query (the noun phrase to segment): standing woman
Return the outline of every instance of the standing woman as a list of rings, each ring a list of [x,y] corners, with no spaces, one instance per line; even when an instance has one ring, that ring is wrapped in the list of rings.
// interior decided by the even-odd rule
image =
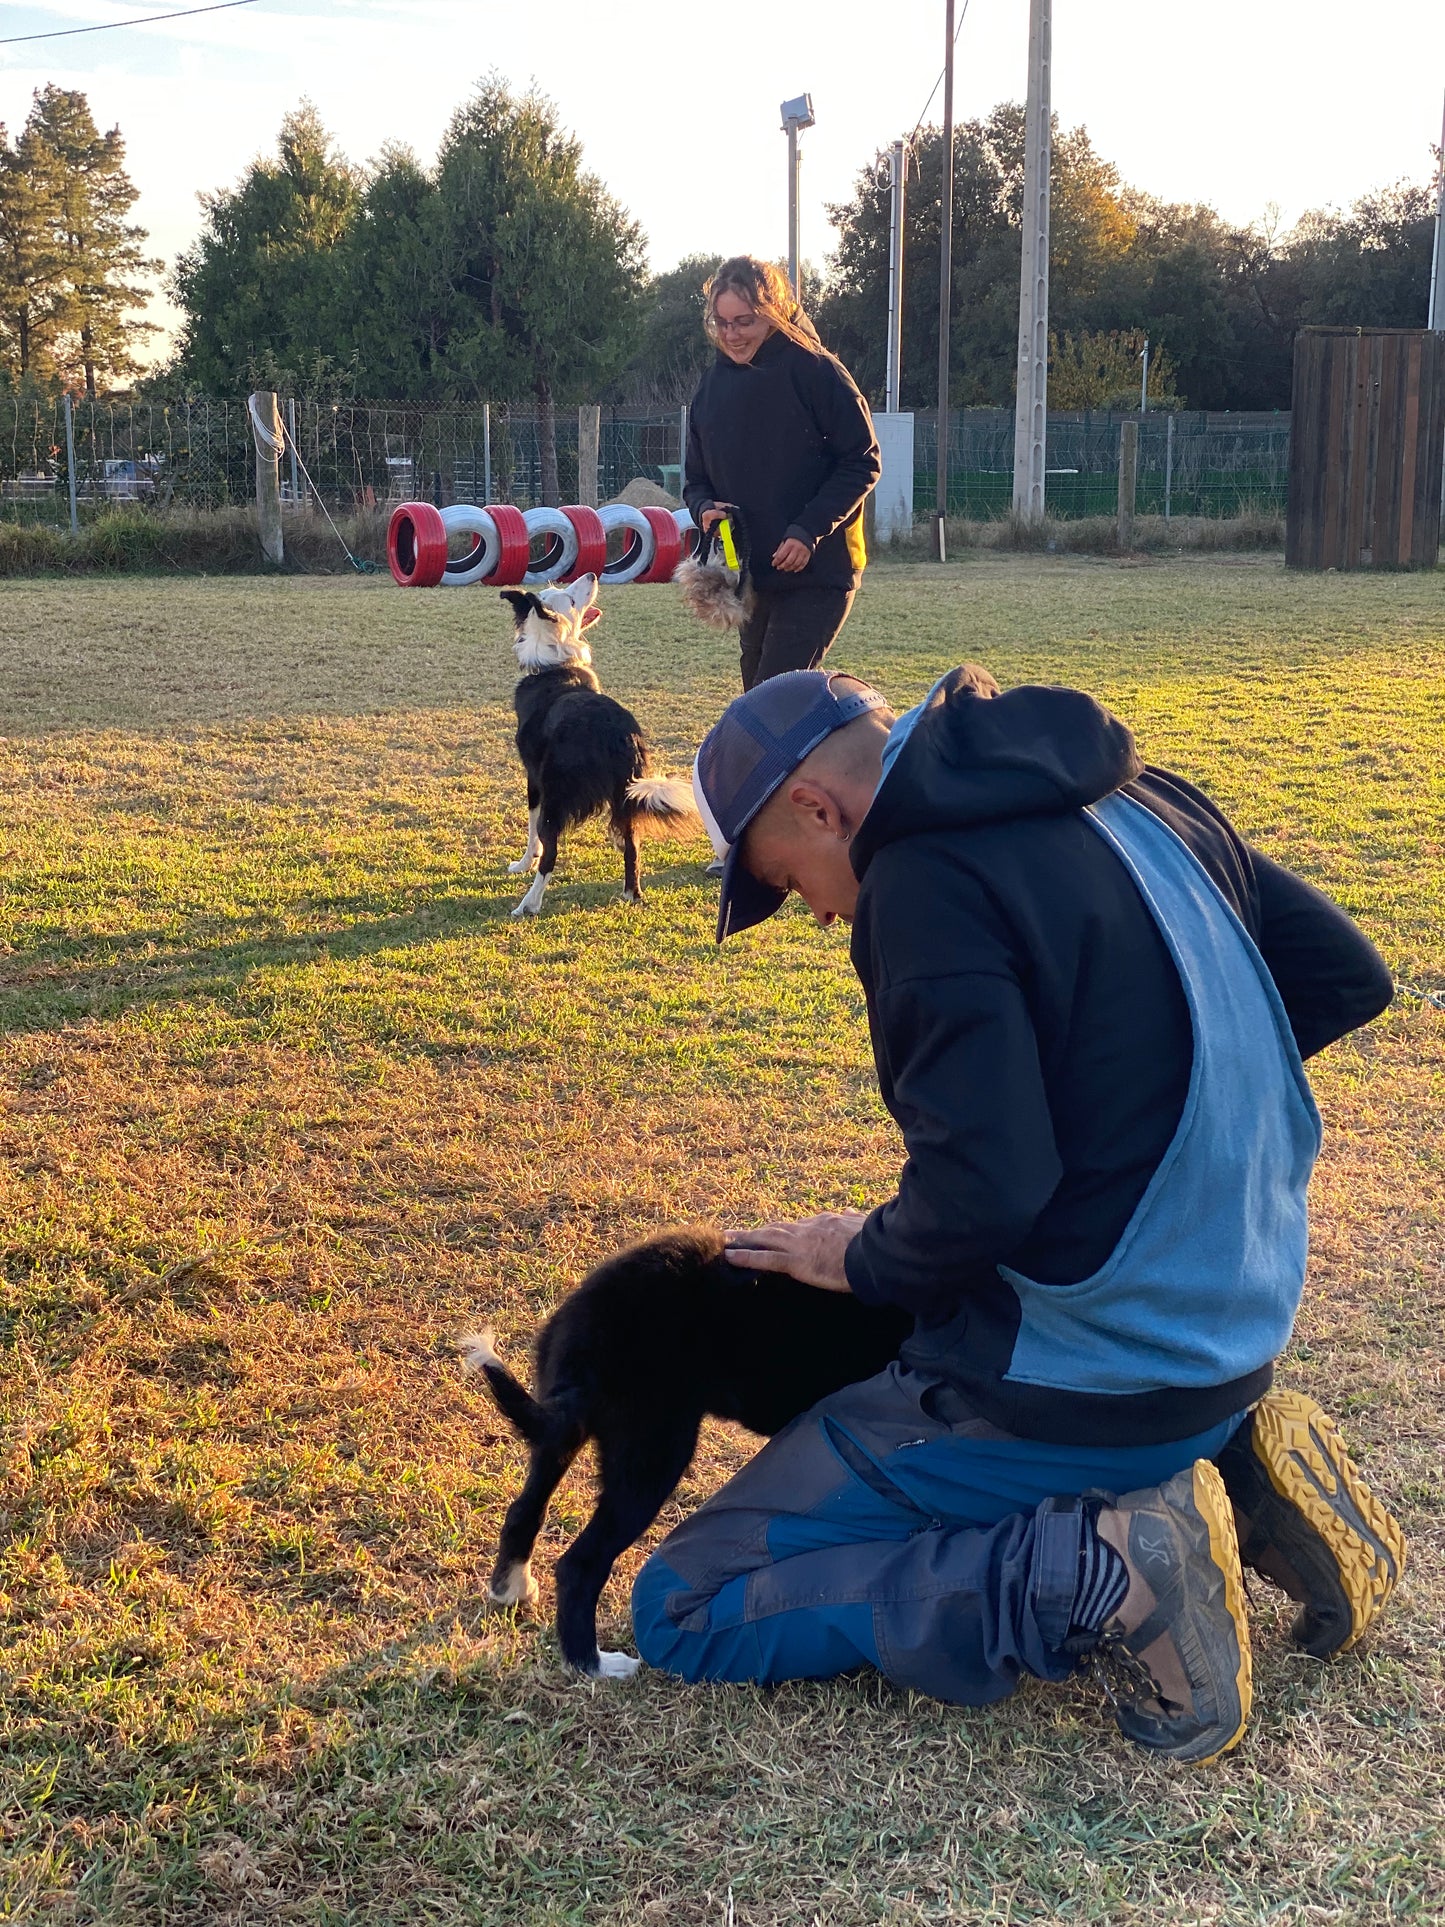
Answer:
[[[705,331],[719,351],[690,404],[684,499],[698,526],[708,530],[731,506],[740,510],[749,543],[754,606],[740,633],[743,689],[783,672],[817,667],[846,619],[865,564],[862,517],[864,499],[879,479],[880,461],[868,407],[845,367],[824,348],[777,266],[742,255],[724,263],[705,287]]]

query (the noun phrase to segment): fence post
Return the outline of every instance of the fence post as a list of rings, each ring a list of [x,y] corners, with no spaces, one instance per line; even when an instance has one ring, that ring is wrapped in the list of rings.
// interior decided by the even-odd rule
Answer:
[[[490,404],[484,402],[482,411],[483,419],[484,470],[484,505],[493,502]]]
[[[1164,518],[1168,521],[1171,517],[1172,471],[1174,429],[1174,417],[1171,412],[1166,419],[1166,444],[1164,500]]]
[[[1136,420],[1125,420],[1120,426],[1118,501],[1118,548],[1122,553],[1132,549],[1136,498],[1139,424]]]
[[[78,521],[75,446],[73,424],[73,408],[71,394],[67,391],[64,396],[64,412],[66,437],[70,528],[72,534],[78,534]]]
[[[277,396],[274,391],[258,391],[247,398],[256,452],[256,490],[261,545],[266,559],[279,566],[284,560],[284,544],[280,498],[279,465],[284,439]]]
[[[678,486],[679,499],[683,499],[686,479],[686,456],[689,428],[689,405],[683,404],[680,409],[679,471]]]
[[[600,404],[581,404],[578,411],[578,504],[597,508],[599,497]]]
[[[287,412],[288,444],[291,494],[293,503],[299,503],[300,499],[298,463],[296,444],[296,429],[297,425],[296,404],[294,397],[287,400]]]

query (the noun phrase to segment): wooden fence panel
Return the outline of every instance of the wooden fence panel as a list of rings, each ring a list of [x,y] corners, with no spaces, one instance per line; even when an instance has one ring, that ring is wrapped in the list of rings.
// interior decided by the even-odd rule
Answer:
[[[1286,555],[1287,565],[1305,569],[1415,568],[1436,566],[1441,530],[1442,468],[1445,464],[1445,334],[1417,330],[1304,329],[1295,341]]]

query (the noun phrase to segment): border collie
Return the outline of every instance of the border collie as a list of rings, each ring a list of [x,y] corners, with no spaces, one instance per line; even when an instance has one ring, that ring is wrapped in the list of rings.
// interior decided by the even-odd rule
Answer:
[[[586,573],[568,588],[500,592],[511,606],[516,627],[514,650],[522,675],[513,695],[518,724],[516,746],[526,774],[530,832],[524,857],[509,865],[509,875],[538,874],[511,914],[538,914],[556,863],[558,842],[564,831],[608,808],[612,840],[623,850],[625,900],[641,902],[638,837],[698,821],[690,783],[652,775],[648,745],[633,714],[602,692],[583,631],[599,617],[596,575]]]
[[[883,1370],[895,1357],[912,1321],[903,1312],[864,1306],[850,1295],[821,1291],[783,1275],[736,1268],[723,1257],[723,1236],[713,1228],[697,1227],[659,1235],[616,1255],[593,1270],[544,1324],[534,1342],[534,1391],[530,1394],[498,1358],[488,1331],[458,1340],[464,1371],[482,1373],[503,1416],[530,1447],[529,1475],[505,1518],[487,1599],[495,1608],[533,1604],[538,1590],[529,1565],[552,1493],[587,1440],[596,1441],[600,1490],[593,1516],[556,1565],[557,1634],[565,1662],[586,1675],[626,1678],[641,1664],[626,1654],[598,1652],[596,1633],[597,1604],[615,1562],[652,1524],[694,1457],[702,1418],[709,1414],[770,1436],[826,1395]]]

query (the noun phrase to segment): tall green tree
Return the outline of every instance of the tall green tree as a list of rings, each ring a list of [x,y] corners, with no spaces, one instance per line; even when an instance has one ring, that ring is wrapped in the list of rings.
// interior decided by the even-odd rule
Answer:
[[[66,281],[61,232],[62,185],[58,158],[29,122],[12,144],[0,128],[0,347],[5,371],[12,381],[49,381],[56,377],[59,338],[64,322]]]
[[[161,271],[163,264],[144,255],[145,230],[126,219],[138,196],[125,168],[125,144],[118,126],[101,135],[95,125],[84,93],[48,86],[37,93],[30,125],[53,159],[51,173],[58,191],[53,205],[63,282],[58,314],[63,326],[62,372],[83,377],[86,395],[95,399],[98,375],[113,381],[132,377],[138,370],[134,352],[144,338],[156,332],[154,324],[133,317],[148,295],[142,281]]]
[[[686,257],[676,267],[652,278],[646,286],[638,345],[622,379],[627,399],[660,406],[675,406],[689,400],[714,352],[703,331],[704,285],[721,264],[723,256],[700,254]]]
[[[200,235],[176,263],[171,288],[185,316],[177,359],[178,373],[199,388],[225,394],[253,385],[312,389],[334,376],[337,359],[337,285],[341,247],[355,220],[363,195],[364,177],[335,147],[314,106],[305,101],[282,122],[275,155],[253,161],[235,188],[201,196],[204,218]]]
[[[436,244],[455,302],[445,350],[450,382],[478,394],[532,393],[539,413],[544,501],[558,501],[555,412],[558,402],[596,397],[620,372],[637,342],[645,277],[643,236],[638,225],[583,165],[580,144],[560,127],[554,106],[536,91],[518,97],[495,73],[455,112],[438,155]]]

